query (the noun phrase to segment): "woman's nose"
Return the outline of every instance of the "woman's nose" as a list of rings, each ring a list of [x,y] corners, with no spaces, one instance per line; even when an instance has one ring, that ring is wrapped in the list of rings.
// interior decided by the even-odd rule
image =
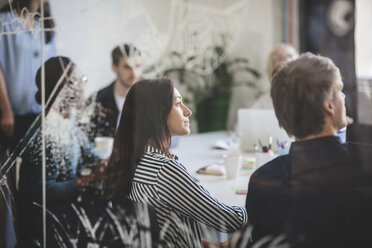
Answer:
[[[192,115],[192,111],[185,105],[184,106],[184,111],[183,109],[184,115],[184,116],[188,117]]]

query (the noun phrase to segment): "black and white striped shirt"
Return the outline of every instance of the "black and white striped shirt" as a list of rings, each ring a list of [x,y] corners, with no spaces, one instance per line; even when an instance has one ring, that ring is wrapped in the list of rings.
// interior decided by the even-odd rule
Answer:
[[[233,206],[231,207],[224,204],[211,196],[207,190],[197,183],[193,176],[191,176],[183,165],[179,163],[177,158],[171,159],[159,150],[153,147],[147,146],[144,155],[140,160],[134,176],[131,192],[129,198],[135,201],[146,203],[155,208],[157,212],[157,216],[160,228],[160,239],[164,242],[166,247],[197,247],[201,246],[199,222],[223,232],[232,232],[237,230],[245,225],[247,221],[247,215],[246,210],[242,207]]]

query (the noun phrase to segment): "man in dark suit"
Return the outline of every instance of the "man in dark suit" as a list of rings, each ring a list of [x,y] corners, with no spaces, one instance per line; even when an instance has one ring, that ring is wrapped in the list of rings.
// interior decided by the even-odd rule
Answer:
[[[292,247],[372,247],[372,239],[370,235],[372,228],[372,146],[347,142],[343,144],[337,136],[337,132],[347,125],[347,121],[342,78],[339,70],[331,60],[324,57],[307,53],[285,65],[274,73],[271,87],[271,94],[276,115],[280,124],[288,133],[297,139],[292,144],[288,155],[280,156],[262,166],[254,172],[250,179],[246,204],[249,220],[253,227],[252,239],[255,244],[264,238],[276,237],[281,234]]]
[[[88,106],[94,106],[94,112],[91,120],[85,128],[89,137],[89,139],[93,141],[95,137],[104,136],[109,137],[113,137],[120,118],[125,98],[130,87],[138,81],[141,73],[141,53],[134,45],[124,43],[119,45],[112,50],[112,70],[116,75],[116,79],[109,85],[90,96],[88,100]]]

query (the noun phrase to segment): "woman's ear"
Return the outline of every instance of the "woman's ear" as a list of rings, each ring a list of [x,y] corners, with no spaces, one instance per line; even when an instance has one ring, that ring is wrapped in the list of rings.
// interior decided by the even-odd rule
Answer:
[[[325,99],[323,102],[323,107],[326,113],[330,115],[333,115],[335,111],[335,109],[333,103],[331,99]]]
[[[114,64],[112,64],[112,71],[115,73],[119,72],[118,71],[118,69],[116,65]]]

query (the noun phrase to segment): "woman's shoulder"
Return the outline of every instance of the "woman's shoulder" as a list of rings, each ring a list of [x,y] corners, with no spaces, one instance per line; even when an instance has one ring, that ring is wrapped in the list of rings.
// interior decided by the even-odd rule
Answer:
[[[146,183],[147,184],[151,182],[152,183],[156,183],[157,179],[158,178],[160,174],[162,174],[170,159],[160,154],[146,151],[142,156],[139,161],[136,170],[134,180],[136,182]]]
[[[158,149],[151,147],[147,146],[145,152],[141,159],[140,164],[140,165],[144,165],[147,169],[156,170],[168,171],[170,170],[176,172],[176,171],[180,171],[183,173],[187,173],[186,169],[178,160],[177,156],[172,155],[172,157],[167,156],[167,155]]]
[[[173,159],[169,158],[163,154],[155,152],[152,152],[146,151],[142,157],[141,159],[141,163],[143,163],[147,165],[151,165],[155,166],[160,167],[164,166],[172,160]]]
[[[172,160],[172,158],[170,158],[161,150],[157,148],[148,145],[145,147],[145,151],[142,159],[143,159],[151,161],[155,163],[166,163],[170,160]]]
[[[147,167],[151,167],[159,169],[166,167],[183,167],[178,161],[176,158],[171,158],[167,156],[163,153],[156,152],[146,151],[142,157],[140,161],[140,165],[141,163]]]

